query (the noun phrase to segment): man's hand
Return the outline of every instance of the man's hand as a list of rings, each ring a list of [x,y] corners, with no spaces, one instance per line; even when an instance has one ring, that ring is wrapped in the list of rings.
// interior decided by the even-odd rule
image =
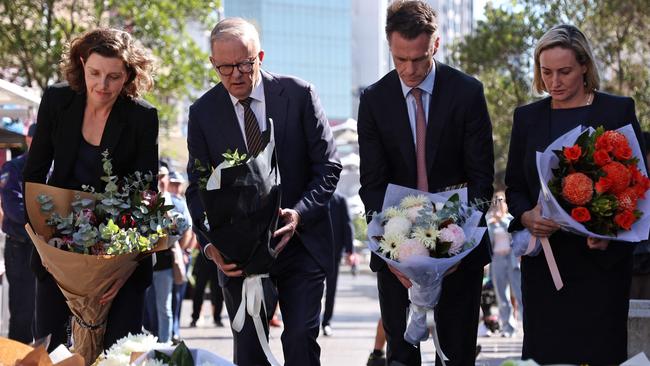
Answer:
[[[300,217],[297,211],[290,209],[280,209],[279,215],[285,225],[277,230],[273,234],[273,238],[282,236],[282,238],[275,248],[276,253],[279,254],[285,247],[288,243],[291,238],[294,234],[300,222]]]
[[[603,251],[607,249],[609,242],[609,240],[590,237],[588,237],[587,240],[587,244],[590,249],[601,250]]]
[[[524,226],[530,231],[533,236],[540,237],[548,237],[560,228],[558,224],[551,220],[543,218],[541,214],[541,207],[538,203],[534,208],[530,210],[523,213],[521,217],[521,221]]]
[[[392,266],[387,264],[389,269],[397,278],[404,287],[408,289],[412,287],[412,283],[410,279],[403,274],[398,270]]]
[[[231,277],[237,277],[242,276],[243,272],[242,270],[238,269],[236,264],[226,264],[223,258],[219,252],[214,245],[210,245],[206,247],[205,252],[206,256],[212,260],[216,265],[226,276]]]

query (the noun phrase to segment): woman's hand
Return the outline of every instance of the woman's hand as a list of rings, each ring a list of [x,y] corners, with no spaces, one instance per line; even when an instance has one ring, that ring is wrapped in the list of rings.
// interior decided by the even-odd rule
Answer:
[[[603,251],[607,249],[609,242],[609,240],[605,239],[600,239],[591,237],[587,237],[587,244],[590,249],[595,250],[601,250]]]
[[[129,277],[121,279],[116,280],[113,284],[104,294],[100,299],[99,301],[100,305],[104,305],[112,301],[116,296],[121,288],[125,283],[128,278]]]
[[[524,212],[521,217],[522,224],[530,231],[533,236],[540,237],[548,237],[560,228],[558,224],[551,220],[543,218],[541,214],[541,207],[538,203],[534,208],[528,211]]]

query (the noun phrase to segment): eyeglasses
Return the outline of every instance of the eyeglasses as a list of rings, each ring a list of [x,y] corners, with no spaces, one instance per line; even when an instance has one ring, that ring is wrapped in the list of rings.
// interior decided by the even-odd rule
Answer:
[[[246,61],[241,62],[236,64],[227,64],[216,66],[215,67],[222,76],[230,76],[233,72],[236,66],[239,72],[245,74],[253,72],[253,66],[257,57],[256,55],[252,60]]]

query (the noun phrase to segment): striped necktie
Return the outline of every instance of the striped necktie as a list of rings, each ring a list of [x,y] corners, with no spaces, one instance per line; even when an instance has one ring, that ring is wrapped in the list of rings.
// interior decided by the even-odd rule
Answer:
[[[238,102],[243,106],[244,110],[245,132],[249,156],[253,157],[257,156],[263,147],[263,139],[257,119],[250,106],[253,98],[249,97]]]

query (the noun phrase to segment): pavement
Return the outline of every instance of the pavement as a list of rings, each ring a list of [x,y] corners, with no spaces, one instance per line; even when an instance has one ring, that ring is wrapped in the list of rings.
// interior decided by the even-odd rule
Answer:
[[[347,267],[341,266],[333,319],[331,325],[335,334],[326,337],[321,334],[318,339],[321,349],[321,365],[326,366],[365,366],[369,354],[373,347],[376,325],[379,318],[379,306],[377,298],[376,279],[372,273],[364,271],[353,277]],[[224,309],[223,315],[225,327],[215,327],[212,319],[210,302],[206,300],[196,328],[188,328],[191,318],[191,301],[184,300],[181,317],[181,335],[189,346],[203,348],[211,351],[227,359],[232,360],[232,335]],[[505,359],[520,359],[522,342],[521,334],[516,333],[512,338],[492,337],[479,337],[478,343],[483,347],[475,365],[487,366],[500,365]],[[282,328],[271,328],[270,346],[278,361],[283,362],[282,348],[280,339]],[[423,365],[434,365],[435,353],[434,343],[430,340],[422,344]]]

